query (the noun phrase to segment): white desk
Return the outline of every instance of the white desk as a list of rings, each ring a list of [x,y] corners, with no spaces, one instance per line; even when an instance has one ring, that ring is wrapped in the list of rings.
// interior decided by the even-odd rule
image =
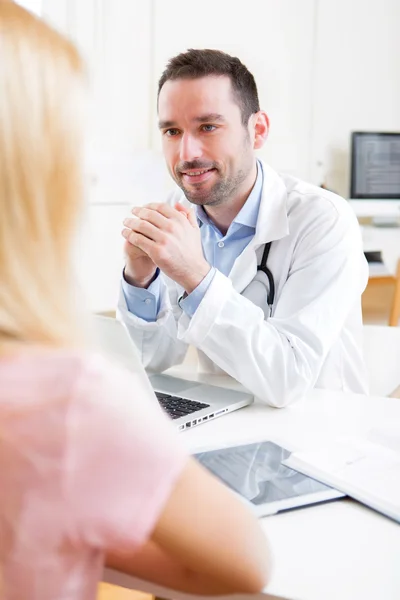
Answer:
[[[369,225],[363,225],[361,228],[363,241],[364,251],[381,251],[383,260],[385,265],[391,274],[394,274],[396,270],[397,261],[400,256],[400,227],[377,227]]]
[[[295,600],[400,600],[400,527],[387,518],[349,499],[345,499],[264,518],[262,523],[271,544],[274,562],[273,575],[266,594],[259,595],[259,599],[283,598]],[[400,399],[368,398],[354,394],[343,395],[338,393],[315,390],[302,402],[285,409],[274,409],[258,405],[247,407],[181,434],[183,443],[192,451],[209,446],[220,446],[230,442],[269,439],[285,442],[293,448],[306,448],[343,434],[364,434],[372,427],[397,422],[400,430]],[[106,570],[104,580],[179,600],[189,596],[173,592]],[[208,382],[228,384],[224,378],[216,377],[213,381],[208,375]],[[230,379],[230,386],[236,387]]]

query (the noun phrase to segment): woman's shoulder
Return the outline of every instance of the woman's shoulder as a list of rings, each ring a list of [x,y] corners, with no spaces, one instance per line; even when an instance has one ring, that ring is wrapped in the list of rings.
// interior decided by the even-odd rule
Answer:
[[[115,420],[122,423],[127,419],[138,424],[152,418],[161,421],[160,427],[164,427],[166,417],[162,412],[147,377],[144,372],[131,372],[97,353],[83,350],[64,350],[26,349],[13,355],[0,357],[0,419],[15,414],[15,406],[26,416],[33,413],[62,414],[69,422],[80,423],[110,423]]]
[[[83,382],[90,386],[90,381],[96,382],[99,378],[107,377],[108,371],[114,369],[104,358],[95,353],[79,349],[52,349],[40,347],[23,347],[0,357],[0,378],[1,382],[0,399],[7,397],[12,401],[18,398],[33,398],[38,395],[42,398],[49,396],[69,396]]]

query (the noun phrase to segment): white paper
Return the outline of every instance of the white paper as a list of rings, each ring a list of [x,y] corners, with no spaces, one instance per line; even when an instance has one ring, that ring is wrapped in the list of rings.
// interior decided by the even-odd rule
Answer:
[[[371,429],[367,435],[367,439],[372,442],[379,444],[396,452],[400,453],[400,423],[396,424],[391,423],[387,423],[385,426]]]
[[[365,439],[348,437],[340,439],[315,450],[302,452],[295,452],[285,461],[286,465],[315,478],[384,513],[400,522],[400,454],[393,449]]]

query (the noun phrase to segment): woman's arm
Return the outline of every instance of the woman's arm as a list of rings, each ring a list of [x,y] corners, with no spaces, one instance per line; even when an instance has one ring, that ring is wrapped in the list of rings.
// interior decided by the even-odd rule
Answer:
[[[180,591],[204,595],[213,595],[235,593],[255,593],[261,591],[267,583],[270,570],[270,561],[266,539],[257,520],[248,508],[223,485],[191,459],[184,469],[160,516],[149,541],[140,550],[133,553],[112,550],[107,555],[107,566],[157,584]]]

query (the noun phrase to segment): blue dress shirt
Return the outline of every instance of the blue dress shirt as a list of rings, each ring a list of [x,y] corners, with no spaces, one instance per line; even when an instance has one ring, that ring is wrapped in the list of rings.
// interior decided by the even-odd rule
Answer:
[[[179,301],[180,306],[188,316],[192,317],[200,304],[212,281],[217,269],[225,275],[229,275],[235,261],[254,236],[261,198],[263,183],[263,173],[261,163],[257,160],[257,176],[255,184],[246,202],[231,224],[226,234],[222,234],[209,218],[201,206],[196,206],[196,214],[200,228],[203,251],[206,260],[212,267],[207,275],[191,293]],[[129,285],[122,277],[122,287],[126,301],[128,310],[137,316],[149,322],[156,320],[159,311],[160,295],[160,277],[158,276],[147,289],[140,288]]]

